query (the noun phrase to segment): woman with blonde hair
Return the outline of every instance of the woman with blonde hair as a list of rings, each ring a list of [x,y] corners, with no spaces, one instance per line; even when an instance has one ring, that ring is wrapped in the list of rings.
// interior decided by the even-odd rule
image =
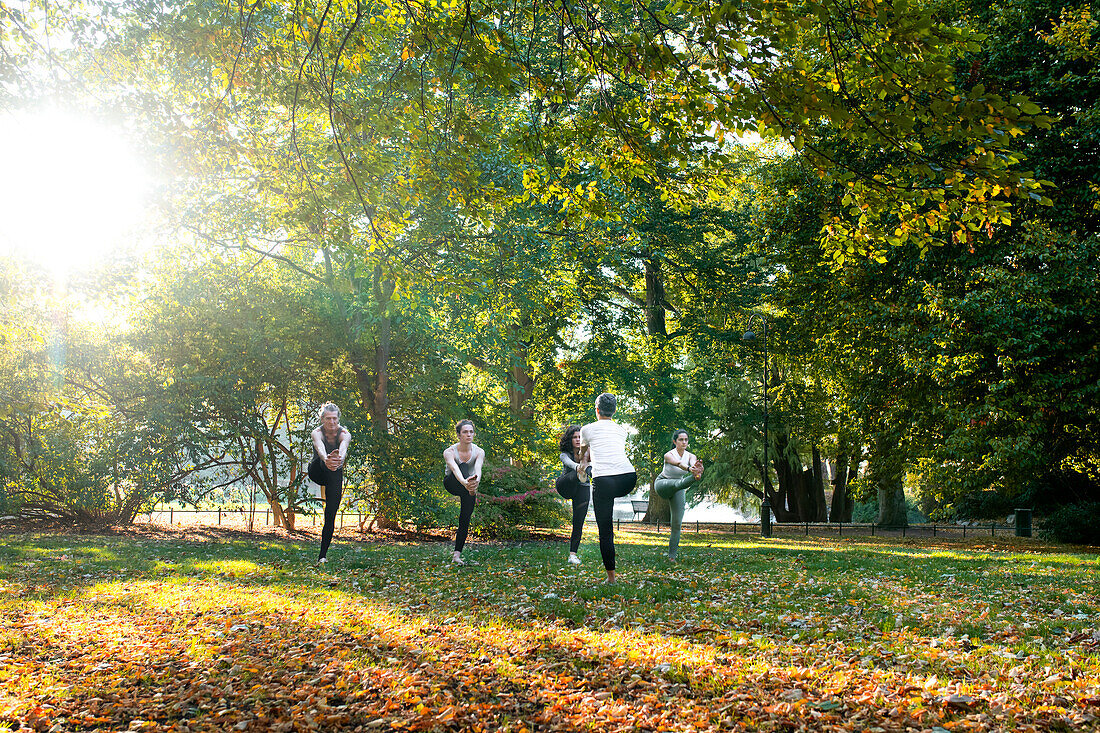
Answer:
[[[327,552],[334,532],[335,522],[342,496],[343,469],[351,437],[350,432],[340,424],[340,408],[331,402],[325,402],[319,409],[318,414],[321,424],[311,432],[311,436],[314,450],[314,455],[306,470],[310,479],[321,487],[321,499],[324,503],[324,524],[322,530],[319,563],[327,563]]]

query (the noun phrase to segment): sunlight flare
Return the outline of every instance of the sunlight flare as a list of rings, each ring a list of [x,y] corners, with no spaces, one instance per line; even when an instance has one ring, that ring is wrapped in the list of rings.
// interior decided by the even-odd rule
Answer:
[[[144,219],[152,184],[149,174],[121,132],[91,118],[57,110],[0,115],[0,157],[4,162],[4,176],[0,177],[0,251],[27,258],[51,270],[60,280],[68,273],[96,264],[112,251],[133,241]]]

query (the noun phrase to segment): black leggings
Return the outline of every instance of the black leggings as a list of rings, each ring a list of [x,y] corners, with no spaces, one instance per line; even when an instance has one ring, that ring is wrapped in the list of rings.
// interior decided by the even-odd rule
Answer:
[[[343,477],[342,468],[336,471],[329,470],[322,460],[315,456],[308,466],[307,471],[309,478],[314,482],[324,487],[324,523],[322,531],[319,559],[325,559],[335,528],[335,522],[342,496],[342,483]]]
[[[556,479],[555,488],[562,497],[571,500],[572,506],[572,528],[570,540],[570,553],[578,552],[583,529],[583,525],[587,515],[590,503],[591,491],[590,484],[580,482],[575,471],[568,471]]]
[[[615,553],[613,523],[613,515],[614,499],[628,495],[634,490],[637,480],[637,473],[630,473],[596,477],[592,482],[592,499],[599,537],[599,543],[601,555],[605,569],[611,571],[615,570]]]
[[[460,511],[458,527],[455,542],[455,551],[459,553],[463,550],[468,532],[470,522],[476,501],[476,496],[470,494],[465,485],[457,480],[453,474],[449,473],[444,478],[443,487],[451,494],[460,498]]]

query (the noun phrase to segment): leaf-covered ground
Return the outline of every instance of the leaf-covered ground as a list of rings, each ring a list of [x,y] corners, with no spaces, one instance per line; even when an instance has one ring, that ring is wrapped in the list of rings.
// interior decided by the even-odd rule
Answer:
[[[621,582],[606,586],[593,537],[582,549],[583,566],[568,566],[560,541],[478,546],[466,553],[479,564],[453,568],[445,544],[337,541],[324,568],[314,565],[315,543],[276,535],[194,537],[166,531],[136,536],[0,535],[0,725],[23,730],[447,730],[492,731],[608,730],[685,731],[728,730],[1072,730],[1096,728],[1100,708],[1100,557],[1062,552],[1035,543],[955,544],[920,541],[820,538],[768,540],[729,535],[686,535],[679,564],[662,559],[665,535],[618,532]]]

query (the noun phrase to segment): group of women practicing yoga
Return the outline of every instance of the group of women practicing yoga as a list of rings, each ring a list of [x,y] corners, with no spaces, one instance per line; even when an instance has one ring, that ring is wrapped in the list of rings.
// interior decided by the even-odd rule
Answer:
[[[591,502],[596,519],[600,551],[608,582],[614,582],[616,565],[612,515],[615,499],[632,493],[637,484],[637,474],[626,454],[627,430],[612,419],[617,407],[616,396],[604,392],[595,399],[597,421],[583,426],[571,425],[566,428],[559,444],[562,471],[555,483],[556,492],[572,502],[572,522],[568,563],[580,564],[578,553],[584,522]],[[342,470],[351,436],[339,423],[339,409],[330,402],[320,408],[321,425],[313,431],[314,456],[308,468],[309,478],[321,486],[325,508],[319,562],[325,562],[342,493]],[[457,441],[443,451],[446,469],[443,485],[447,492],[460,498],[460,510],[452,561],[456,564],[466,564],[462,556],[481,478],[485,454],[473,441],[475,433],[473,421],[463,420],[456,424]],[[676,559],[685,504],[685,490],[702,476],[703,462],[687,450],[689,439],[687,431],[677,430],[673,436],[674,447],[665,454],[663,470],[654,482],[653,490],[671,503],[671,529],[668,554],[670,559]]]

